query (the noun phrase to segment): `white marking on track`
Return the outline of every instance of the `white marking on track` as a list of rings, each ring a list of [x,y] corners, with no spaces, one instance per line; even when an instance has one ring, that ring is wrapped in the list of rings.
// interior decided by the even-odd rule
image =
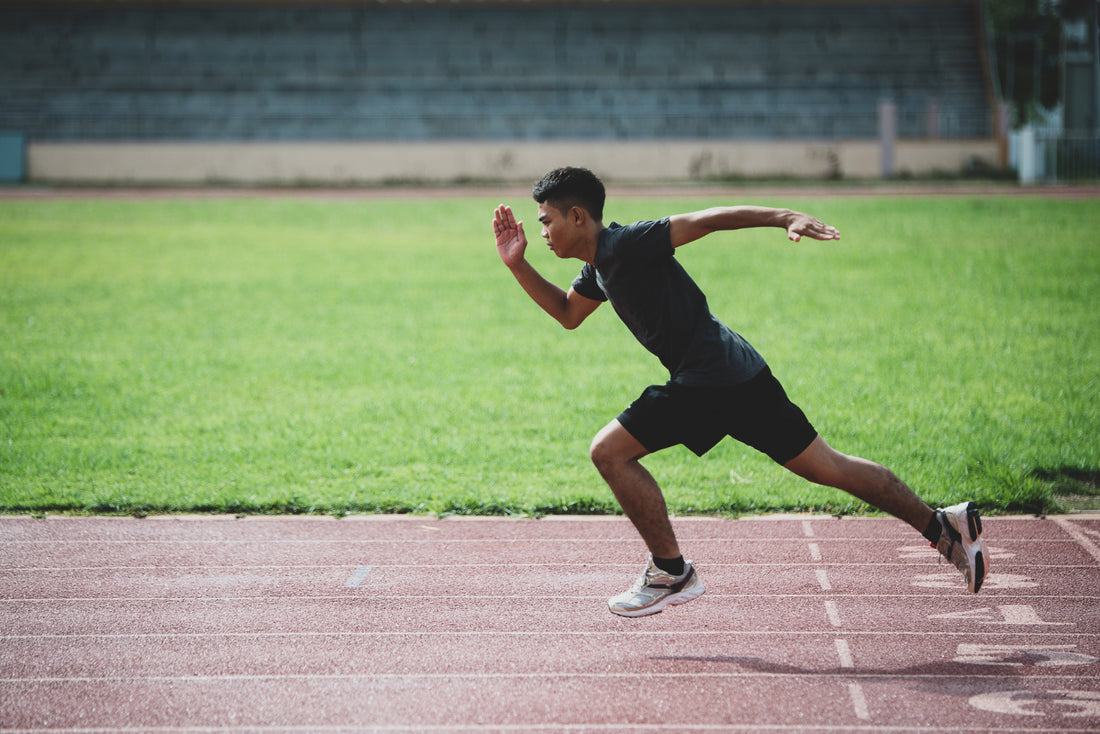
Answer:
[[[835,627],[842,627],[842,623],[836,603],[830,600],[825,602],[826,615],[831,625]]]
[[[1098,546],[1090,540],[1082,529],[1070,521],[1063,518],[1054,518],[1053,521],[1075,540],[1079,545],[1095,559],[1100,563],[1100,546]]]
[[[1091,717],[1100,715],[1100,692],[1092,691],[1068,690],[1034,691],[1025,690],[1015,690],[997,691],[972,696],[969,700],[970,705],[981,710],[997,713],[1019,716],[1040,716]],[[1035,710],[1036,705],[1046,708],[1050,713]]]
[[[834,640],[841,667],[849,669],[854,668],[854,662],[849,645],[846,639],[838,638]]]
[[[821,551],[819,545],[816,543],[809,543],[808,547],[811,558],[814,561],[821,561],[822,559]]]
[[[347,588],[360,588],[369,576],[374,567],[368,566],[362,566],[357,568],[347,580],[344,585]]]
[[[987,577],[982,590],[1003,589],[1018,589],[1039,587],[1038,583],[1033,581],[1029,576],[1013,574],[991,574]],[[917,575],[911,583],[912,586],[927,588],[956,588],[963,584],[962,575],[954,571]]]
[[[938,551],[927,543],[916,545],[905,545],[897,548],[898,558],[904,561],[939,559],[940,555]],[[990,559],[1003,560],[1013,558],[1017,555],[1002,547],[984,544],[984,551]]]
[[[568,636],[586,638],[640,638],[720,637],[816,638],[826,636],[831,633],[812,630],[794,630],[771,632],[757,630],[729,629],[700,630],[696,629],[631,632],[620,629],[610,632],[579,629],[562,629],[554,631],[501,631],[497,630],[399,631],[341,632],[321,631],[219,632],[200,632],[66,633],[54,634],[41,632],[0,635],[0,641],[81,640],[109,640],[132,639],[156,640],[181,639],[267,639],[275,638],[296,639],[344,638],[361,640],[412,637],[458,638],[469,637],[539,638]],[[919,639],[925,638],[930,634],[926,631],[851,631],[847,633],[870,639],[901,637]],[[964,632],[937,632],[939,636],[973,639],[977,633],[968,630]],[[1095,636],[1082,633],[1073,633],[1067,636],[1092,640]],[[1015,635],[1042,638],[1048,633],[1014,633]],[[985,633],[996,639],[1004,634],[999,632]],[[347,596],[333,596],[332,600],[345,600]],[[936,676],[951,677],[951,675],[937,672]],[[496,599],[500,597],[482,597],[488,599]],[[271,597],[255,597],[266,600]],[[605,599],[601,596],[591,599]],[[927,677],[918,674],[914,677]]]
[[[1040,712],[1030,710],[1024,705],[1035,696],[1031,691],[1023,690],[1010,690],[1008,691],[997,691],[973,696],[968,700],[971,706],[978,709],[995,713],[1023,716],[1042,716]]]
[[[848,689],[850,697],[856,717],[861,720],[870,720],[870,714],[866,699],[861,685],[857,682],[848,682]]]
[[[984,607],[965,611],[931,615],[928,619],[950,619],[980,622],[984,624],[997,624],[1027,626],[1075,626],[1074,622],[1048,622],[1041,619],[1031,605],[998,605],[999,618],[992,608]]]
[[[957,648],[955,663],[1021,666],[1028,665],[1047,667],[1057,666],[1090,665],[1097,662],[1097,658],[1084,653],[1076,652],[1077,644],[1045,645],[1024,645],[960,643]]]
[[[847,685],[850,700],[856,717],[861,720],[870,720],[870,715],[867,700],[860,683],[856,681],[849,681]],[[846,639],[836,637],[834,641],[841,669],[854,669],[855,667],[850,647]]]
[[[832,590],[832,586],[827,574],[826,569],[816,569],[815,573],[820,586],[823,591],[828,591]]]
[[[997,605],[1003,617],[1002,624],[1033,626],[1041,625],[1060,626],[1074,626],[1076,623],[1068,622],[1048,622],[1041,619],[1030,605]]]
[[[815,537],[811,523],[809,520],[802,520],[802,526],[803,532],[805,537]]]

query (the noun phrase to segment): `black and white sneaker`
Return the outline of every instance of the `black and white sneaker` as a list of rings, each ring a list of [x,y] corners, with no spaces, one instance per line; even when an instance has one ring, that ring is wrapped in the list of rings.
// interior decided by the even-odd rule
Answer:
[[[988,571],[988,558],[984,551],[981,538],[982,526],[977,507],[971,502],[965,502],[953,506],[937,510],[936,514],[941,523],[942,529],[940,538],[936,546],[940,553],[961,571],[970,592],[977,593],[983,584]]]

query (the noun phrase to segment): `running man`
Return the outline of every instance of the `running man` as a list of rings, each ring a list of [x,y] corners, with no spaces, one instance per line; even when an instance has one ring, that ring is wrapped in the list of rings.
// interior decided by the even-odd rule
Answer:
[[[567,291],[543,278],[526,258],[527,238],[509,206],[501,205],[495,211],[493,226],[498,254],[530,298],[568,330],[576,328],[606,300],[632,333],[670,372],[668,383],[648,387],[637,400],[595,435],[589,456],[650,551],[644,572],[627,591],[608,600],[611,613],[631,617],[653,614],[701,596],[705,589],[690,561],[684,561],[659,485],[639,461],[648,454],[682,443],[700,457],[728,435],[770,456],[774,461],[807,480],[840,489],[910,524],[962,572],[969,591],[978,592],[989,565],[982,546],[980,517],[973,502],[934,511],[888,469],[876,463],[840,453],[826,443],[772,375],[763,357],[742,337],[711,315],[705,296],[674,257],[675,249],[717,231],[757,227],[781,227],[790,239],[839,240],[840,232],[811,216],[790,210],[750,206],[719,207],[621,226],[602,224],[605,192],[602,182],[588,169],[568,167],[548,172],[533,188],[543,239],[559,258],[573,258],[585,263]]]

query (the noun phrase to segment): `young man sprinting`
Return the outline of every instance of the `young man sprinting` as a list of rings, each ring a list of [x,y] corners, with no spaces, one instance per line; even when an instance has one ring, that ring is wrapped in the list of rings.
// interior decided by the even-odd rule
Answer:
[[[585,263],[567,291],[543,278],[526,258],[527,238],[509,206],[497,207],[492,224],[499,256],[528,295],[566,329],[576,328],[603,302],[607,300],[630,331],[670,372],[668,383],[648,387],[637,400],[596,434],[589,456],[651,552],[643,574],[627,591],[608,600],[611,613],[632,617],[653,614],[701,596],[705,589],[691,562],[683,559],[659,485],[639,461],[648,454],[681,443],[701,457],[727,435],[768,454],[774,461],[807,480],[843,490],[913,526],[962,572],[969,591],[978,592],[986,575],[989,561],[982,547],[980,514],[972,502],[934,511],[888,469],[876,463],[840,453],[829,446],[785,392],[760,354],[742,337],[711,315],[705,296],[674,257],[675,249],[717,231],[757,227],[784,228],[790,240],[839,240],[840,232],[811,216],[790,210],[750,206],[719,207],[625,225],[602,225],[605,191],[602,182],[589,170],[567,166],[547,173],[532,189],[544,240],[559,258],[573,258]]]

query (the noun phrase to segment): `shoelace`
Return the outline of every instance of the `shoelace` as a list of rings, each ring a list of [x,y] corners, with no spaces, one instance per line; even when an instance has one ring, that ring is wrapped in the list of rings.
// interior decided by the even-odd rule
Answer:
[[[958,541],[953,533],[947,535],[950,543],[946,554],[940,553],[939,564],[941,564],[945,559],[952,563],[963,574],[969,584],[971,572],[968,564],[964,562],[962,566],[955,562],[952,557],[954,552],[955,547],[960,543],[961,535]],[[938,549],[938,544],[931,544],[931,546]]]
[[[961,540],[961,535],[953,527],[942,512],[938,512],[937,515],[940,520],[942,529],[941,540],[944,534],[950,542],[946,553],[940,553],[939,561],[940,565],[945,558],[954,565],[952,558],[955,547]],[[930,543],[931,547],[939,549],[938,543]]]
[[[942,564],[945,559],[950,561],[950,557],[953,553],[956,542],[954,539],[949,536],[950,545],[949,546],[946,555],[940,551],[938,564]],[[937,549],[939,551],[939,546],[935,543],[930,543],[930,547]]]
[[[633,584],[629,589],[629,593],[637,593],[639,592],[648,585],[649,577],[649,565],[648,562],[641,575]]]
[[[638,593],[647,587],[651,585],[650,570],[648,563],[643,573],[634,583],[629,590],[630,593]],[[658,569],[654,569],[655,573],[665,573]]]

